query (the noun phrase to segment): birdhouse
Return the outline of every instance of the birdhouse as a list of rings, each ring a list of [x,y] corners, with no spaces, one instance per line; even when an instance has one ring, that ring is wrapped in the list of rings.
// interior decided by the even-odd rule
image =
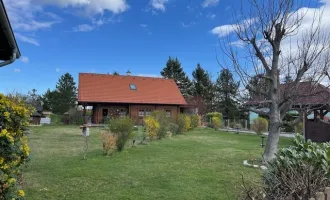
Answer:
[[[81,131],[82,129],[82,136],[86,137],[90,136],[90,126],[86,124],[85,124],[81,126],[80,127]]]

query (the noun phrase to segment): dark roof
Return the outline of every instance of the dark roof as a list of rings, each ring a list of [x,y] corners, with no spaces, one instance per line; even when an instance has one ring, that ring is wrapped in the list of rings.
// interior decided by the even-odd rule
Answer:
[[[41,117],[41,114],[39,112],[35,111],[36,112],[33,112],[31,116],[34,117]]]
[[[4,4],[2,0],[0,0],[0,60],[9,60],[12,58],[13,52],[16,48],[17,52],[16,58],[19,58],[21,55],[14,36],[8,17]]]
[[[79,73],[78,100],[79,103],[127,103],[156,104],[179,105],[186,105],[186,102],[174,80],[170,79],[148,77],[132,76],[126,76],[105,74]],[[132,84],[136,87],[131,87]]]
[[[292,96],[293,104],[294,105],[324,105],[329,103],[330,101],[330,89],[319,83],[311,82],[301,82],[297,85],[297,89],[291,89],[294,87],[293,83],[283,84],[282,83],[280,87],[281,97],[282,99],[287,96]],[[266,100],[266,98],[262,96],[257,96],[245,103],[245,105],[251,106],[253,105],[257,105]],[[296,93],[293,96],[292,92]]]

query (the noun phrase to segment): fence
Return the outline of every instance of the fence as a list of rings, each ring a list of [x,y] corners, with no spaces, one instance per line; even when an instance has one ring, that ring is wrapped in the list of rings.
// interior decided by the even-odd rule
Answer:
[[[330,187],[327,187],[325,190],[325,192],[319,192],[315,195],[317,195],[316,199],[314,198],[310,198],[310,200],[330,200]]]

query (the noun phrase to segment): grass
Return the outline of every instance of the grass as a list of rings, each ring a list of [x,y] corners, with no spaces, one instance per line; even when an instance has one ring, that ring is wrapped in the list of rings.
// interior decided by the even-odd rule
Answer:
[[[81,135],[79,127],[73,126],[44,126],[32,128],[30,136],[31,160],[24,170],[25,187],[27,199],[39,200],[80,199],[177,199],[236,199],[241,189],[241,175],[244,174],[244,179],[258,181],[260,176],[260,170],[244,167],[242,161],[251,157],[259,158],[261,155],[260,140],[258,136],[227,133],[206,129],[197,129],[184,135],[176,136],[171,139],[165,139],[151,142],[147,145],[140,145],[133,148],[129,147],[122,152],[105,158],[102,152],[98,128],[92,128],[89,151],[87,160],[83,160],[83,150],[84,140]],[[289,145],[290,139],[282,138],[280,141],[281,145]]]

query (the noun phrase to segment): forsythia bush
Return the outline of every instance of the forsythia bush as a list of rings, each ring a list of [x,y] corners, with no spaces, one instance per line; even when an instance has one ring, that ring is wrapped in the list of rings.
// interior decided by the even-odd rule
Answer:
[[[216,112],[210,112],[212,113],[207,113],[206,116],[207,119],[210,120],[214,117],[217,117],[221,120],[223,118],[222,113]]]
[[[212,117],[211,120],[211,124],[214,129],[219,129],[221,126],[221,119],[218,117]]]
[[[178,127],[177,134],[182,134],[180,133],[187,132],[191,127],[191,120],[189,115],[184,114],[180,114],[177,119],[177,123]]]
[[[101,137],[103,145],[103,150],[104,154],[108,156],[109,155],[113,153],[116,149],[117,145],[116,143],[117,139],[117,136],[113,134],[105,132],[102,132],[101,135]]]
[[[197,115],[191,115],[191,128],[196,128],[200,126],[201,126],[201,116]]]
[[[261,134],[267,131],[268,127],[268,123],[267,119],[260,117],[259,117],[255,119],[254,118],[251,129],[256,132],[256,133],[260,135]]]
[[[156,136],[157,136],[158,133],[160,128],[160,122],[159,124],[158,120],[151,116],[149,116],[145,118],[144,121],[146,127],[146,131],[149,138],[152,139]]]
[[[28,160],[29,152],[30,151],[27,142],[27,138],[23,130],[28,126],[30,117],[31,111],[24,106],[23,102],[17,101],[8,98],[1,94],[0,95],[0,127],[2,124],[2,128],[0,130],[0,199],[14,199],[18,200],[20,199],[24,199],[24,191],[20,189],[19,180],[21,176],[21,166]]]
[[[189,115],[185,115],[184,118],[185,116],[184,131],[186,132],[190,130],[191,128],[191,119]]]

